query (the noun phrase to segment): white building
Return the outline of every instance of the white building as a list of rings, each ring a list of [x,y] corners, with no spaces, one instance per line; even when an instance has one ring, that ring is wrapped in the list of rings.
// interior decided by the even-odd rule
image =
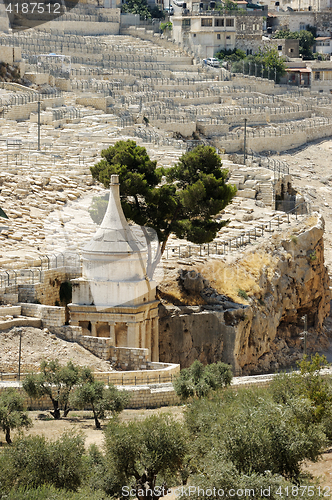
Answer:
[[[194,2],[191,10],[187,9],[182,12],[176,14],[172,17],[173,29],[173,37],[175,41],[193,50],[196,55],[202,58],[214,57],[215,53],[221,50],[232,50],[235,48],[239,48],[249,53],[257,51],[262,42],[263,26],[263,11],[248,13],[225,13],[213,10],[203,11],[198,11]]]
[[[315,51],[320,54],[327,55],[331,55],[332,51],[332,41],[331,37],[317,37],[315,43]]]
[[[158,302],[156,298],[156,283],[148,276],[149,258],[151,251],[148,233],[148,229],[137,226],[129,226],[124,216],[121,205],[119,190],[119,181],[117,175],[112,175],[108,207],[101,225],[94,236],[82,251],[83,261],[82,277],[72,281],[73,289],[72,302],[69,306],[71,321],[72,325],[81,326],[85,335],[111,338],[114,347],[138,348],[148,348],[151,361],[159,361],[158,332]]]

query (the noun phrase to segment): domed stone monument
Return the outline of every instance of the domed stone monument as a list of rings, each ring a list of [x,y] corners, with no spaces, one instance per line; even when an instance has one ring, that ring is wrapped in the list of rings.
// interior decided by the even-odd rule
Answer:
[[[110,338],[114,347],[139,348],[145,348],[149,350],[149,359],[153,361],[159,361],[158,336],[158,302],[156,298],[156,285],[149,271],[151,267],[151,242],[149,228],[128,225],[121,206],[119,187],[119,179],[117,175],[112,175],[111,180],[108,207],[102,223],[93,237],[82,250],[83,263],[82,268],[82,277],[72,280],[72,301],[69,305],[71,324],[81,326],[85,335]]]

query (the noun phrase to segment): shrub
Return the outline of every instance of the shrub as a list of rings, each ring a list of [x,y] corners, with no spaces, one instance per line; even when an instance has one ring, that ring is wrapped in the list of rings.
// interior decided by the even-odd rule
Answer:
[[[292,480],[299,476],[301,462],[306,459],[317,460],[323,448],[326,444],[326,438],[321,425],[312,422],[311,418],[313,410],[312,404],[302,398],[293,401],[293,405],[282,405],[273,401],[266,390],[258,389],[249,390],[245,389],[237,391],[226,391],[220,394],[218,398],[208,401],[204,399],[195,401],[186,409],[185,418],[192,437],[192,465],[202,471],[201,462],[210,459],[210,450],[225,464],[230,464],[239,475],[264,474],[268,469],[272,474],[281,475]]]
[[[42,485],[52,485],[57,488],[64,488],[68,490],[76,490],[81,484],[85,471],[83,459],[84,447],[84,439],[79,435],[72,435],[65,433],[55,442],[48,442],[45,437],[39,436],[31,436],[20,438],[14,441],[11,447],[6,448],[0,456],[0,483],[4,492],[8,492],[12,489],[25,488],[36,488]]]
[[[248,297],[249,299],[247,292],[246,294],[245,290],[239,289],[238,292],[238,296],[246,300],[248,300]]]
[[[191,366],[190,368],[181,370],[180,375],[175,379],[174,388],[177,394],[184,400],[194,397],[200,398],[208,395],[210,391],[214,391],[230,384],[233,376],[230,365],[220,362],[208,365],[205,367],[197,359]]]

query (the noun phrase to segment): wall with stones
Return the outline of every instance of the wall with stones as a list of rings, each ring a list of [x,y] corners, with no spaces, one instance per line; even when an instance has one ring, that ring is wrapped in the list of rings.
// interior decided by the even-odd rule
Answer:
[[[22,104],[10,106],[7,111],[5,117],[9,120],[15,120],[19,121],[22,120],[26,120],[30,118],[31,113],[37,113],[38,107],[38,102],[36,101],[34,102],[29,102],[23,105]],[[56,97],[41,101],[41,109],[44,110],[48,107],[54,107],[61,106],[64,102],[64,97]]]
[[[196,130],[196,122],[177,122],[173,121],[167,122],[166,123],[162,121],[151,119],[151,123],[155,126],[163,130],[168,131],[177,132],[186,137],[190,137]]]
[[[302,316],[308,314],[308,326],[314,331],[311,337],[312,347],[318,348],[320,342],[325,346],[326,340],[322,325],[330,310],[330,296],[328,271],[324,264],[324,222],[321,216],[317,216],[317,223],[311,227],[312,222],[307,219],[301,224],[297,235],[282,235],[273,244],[273,239],[263,247],[264,254],[277,256],[275,263],[267,266],[258,281],[259,289],[245,305],[232,302],[222,302],[204,306],[161,306],[159,327],[160,351],[160,361],[180,363],[182,367],[188,367],[196,358],[205,363],[221,361],[231,364],[237,374],[262,373],[295,363],[302,353],[299,347],[304,342],[298,337],[303,330]],[[244,257],[253,253],[249,251]]]
[[[46,270],[42,272],[42,280],[38,283],[22,285],[18,285],[18,297],[20,302],[34,302],[38,301],[42,304],[53,306],[58,301],[59,303],[59,295],[60,287],[63,282],[68,281],[81,275],[77,272],[74,272],[63,269],[56,268],[54,269]]]
[[[34,317],[39,318],[42,322],[43,327],[55,327],[64,325],[65,321],[65,307],[48,306],[37,304],[27,303],[23,303],[19,306],[21,306],[22,315],[30,317]]]
[[[131,409],[152,408],[158,408],[164,406],[172,406],[180,404],[180,401],[173,388],[172,384],[162,384],[159,388],[147,386],[127,387],[118,387],[118,388],[129,392],[130,396],[130,400],[125,408]],[[21,387],[17,383],[17,390],[23,395],[26,407],[31,411],[36,410],[47,411],[52,410],[52,403],[48,397],[44,397],[37,399],[32,399],[28,397]],[[2,385],[0,388],[0,394],[6,389]],[[91,410],[88,406],[84,409]]]
[[[255,137],[249,132],[247,135],[247,148],[259,152],[272,150],[281,152],[291,148],[295,148],[308,142],[330,136],[331,134],[331,123],[309,126],[305,128],[295,124],[292,130],[273,130],[273,136],[271,130],[254,131]],[[237,136],[233,136],[229,134],[215,140],[214,145],[219,148],[225,148],[227,153],[237,152],[243,150],[243,133]]]

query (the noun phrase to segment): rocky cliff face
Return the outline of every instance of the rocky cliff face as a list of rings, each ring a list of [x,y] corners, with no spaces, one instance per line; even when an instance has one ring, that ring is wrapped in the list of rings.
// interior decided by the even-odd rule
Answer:
[[[160,311],[160,361],[180,363],[182,367],[188,367],[196,358],[207,364],[221,360],[231,364],[237,374],[261,373],[292,365],[303,355],[303,340],[300,336],[304,329],[303,316],[307,314],[309,327],[308,350],[315,351],[327,347],[328,343],[323,323],[330,310],[329,278],[324,262],[324,221],[319,215],[307,217],[297,228],[273,237],[256,251],[248,251],[228,268],[223,268],[222,278],[216,279],[216,263],[212,265],[208,262],[199,268],[183,266],[178,271],[177,281],[182,300],[177,301],[179,305],[171,304],[167,288],[160,286],[161,302]],[[194,306],[184,305],[185,299],[189,303],[193,296],[200,305]],[[227,276],[227,270],[233,271]],[[231,280],[231,287],[226,283]],[[231,293],[225,294],[226,289]]]

